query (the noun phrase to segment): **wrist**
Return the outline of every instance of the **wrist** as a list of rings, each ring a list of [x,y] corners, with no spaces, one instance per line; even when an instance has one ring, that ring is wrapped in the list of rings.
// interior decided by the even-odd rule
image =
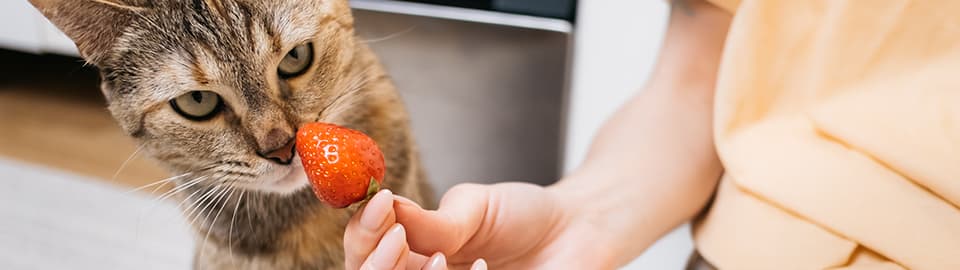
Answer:
[[[595,203],[595,199],[590,201],[588,187],[581,183],[585,182],[580,175],[579,171],[575,171],[565,176],[553,185],[546,187],[546,191],[555,203],[560,213],[559,219],[563,222],[569,223],[586,219],[589,212],[588,208],[593,207],[589,204]]]
[[[672,228],[668,221],[658,214],[658,203],[644,198],[658,197],[655,195],[642,196],[623,189],[636,189],[636,186],[623,186],[637,176],[614,173],[605,173],[610,170],[582,168],[571,173],[547,189],[555,199],[559,208],[563,209],[563,217],[566,232],[577,237],[577,244],[581,245],[584,254],[589,254],[591,264],[604,267],[598,269],[609,269],[621,267],[636,258],[663,234],[662,230]]]
[[[559,212],[556,223],[558,227],[554,236],[557,242],[566,242],[570,245],[578,248],[577,256],[580,269],[612,269],[621,266],[618,258],[622,257],[623,234],[612,230],[605,215],[611,215],[610,210],[604,210],[602,206],[604,202],[602,188],[590,184],[590,178],[602,177],[585,172],[581,169],[565,176],[560,181],[546,188]]]

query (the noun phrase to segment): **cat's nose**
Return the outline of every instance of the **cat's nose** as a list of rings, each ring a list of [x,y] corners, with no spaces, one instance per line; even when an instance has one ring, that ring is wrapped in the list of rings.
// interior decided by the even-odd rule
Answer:
[[[278,148],[260,152],[258,152],[258,155],[264,158],[272,161],[276,163],[285,165],[290,164],[294,156],[295,136],[290,136],[286,143],[279,147]],[[275,135],[274,132],[279,130],[273,130],[270,135]]]
[[[262,157],[272,161],[276,163],[285,165],[290,164],[293,158],[294,154],[294,139],[290,138],[289,142],[279,148],[269,151],[265,153],[257,153]]]

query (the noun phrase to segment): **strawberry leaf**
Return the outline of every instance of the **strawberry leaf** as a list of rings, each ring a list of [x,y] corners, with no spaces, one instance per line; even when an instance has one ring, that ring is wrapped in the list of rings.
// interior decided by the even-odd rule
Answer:
[[[371,176],[367,191],[366,198],[367,200],[373,197],[380,189],[380,185],[373,176],[372,178]]]

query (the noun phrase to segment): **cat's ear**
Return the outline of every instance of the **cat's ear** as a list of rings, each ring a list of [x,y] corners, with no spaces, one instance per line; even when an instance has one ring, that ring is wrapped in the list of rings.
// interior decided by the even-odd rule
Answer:
[[[118,39],[126,28],[136,16],[138,12],[143,12],[144,8],[130,5],[118,0],[28,0],[57,27],[75,42],[81,55],[89,62],[99,66],[107,58],[111,50],[116,44]]]

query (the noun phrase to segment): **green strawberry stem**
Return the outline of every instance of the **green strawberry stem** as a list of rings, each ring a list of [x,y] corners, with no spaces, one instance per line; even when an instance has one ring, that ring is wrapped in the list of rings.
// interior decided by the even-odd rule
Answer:
[[[380,185],[373,176],[372,178],[371,176],[365,200],[368,200],[372,198],[380,189]]]

